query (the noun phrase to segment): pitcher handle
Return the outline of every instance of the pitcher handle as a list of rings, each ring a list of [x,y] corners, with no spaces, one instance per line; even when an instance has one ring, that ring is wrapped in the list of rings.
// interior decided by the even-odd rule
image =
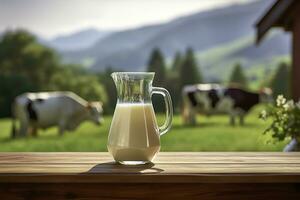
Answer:
[[[152,94],[159,94],[163,96],[164,98],[165,103],[166,107],[166,119],[163,125],[159,127],[159,131],[160,135],[162,135],[166,133],[171,127],[173,115],[173,110],[171,97],[169,93],[165,88],[159,87],[152,87]]]

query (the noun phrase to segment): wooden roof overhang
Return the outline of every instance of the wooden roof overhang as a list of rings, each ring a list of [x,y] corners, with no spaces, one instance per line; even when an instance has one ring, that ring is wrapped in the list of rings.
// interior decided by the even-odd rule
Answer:
[[[281,27],[285,29],[286,31],[290,31],[291,29],[293,20],[292,20],[296,10],[295,8],[297,3],[298,5],[300,2],[299,0],[277,0],[271,7],[258,21],[255,26],[256,26],[256,32],[257,30],[256,39],[256,44],[260,44],[259,43],[269,30],[273,27]]]

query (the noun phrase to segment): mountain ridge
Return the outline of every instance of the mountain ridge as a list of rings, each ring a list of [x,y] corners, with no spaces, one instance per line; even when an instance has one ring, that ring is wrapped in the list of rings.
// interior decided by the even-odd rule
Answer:
[[[255,1],[247,4],[237,4],[225,7],[202,12],[195,13],[177,18],[165,23],[148,26],[116,32],[97,42],[91,47],[83,51],[79,51],[65,52],[65,57],[71,61],[80,62],[85,58],[89,58],[92,62],[92,69],[96,71],[103,70],[106,66],[110,65],[123,70],[132,70],[139,71],[143,70],[147,62],[148,57],[152,49],[156,47],[160,48],[167,57],[173,56],[176,51],[183,51],[190,46],[197,51],[203,51],[247,35],[254,33],[253,26],[254,22],[262,12],[272,1]]]
[[[117,69],[125,71],[144,71],[150,54],[153,48],[157,47],[161,49],[166,58],[170,60],[177,51],[183,52],[188,47],[192,47],[197,54],[205,55],[205,52],[215,48],[225,49],[228,48],[227,44],[235,42],[243,38],[251,38],[251,41],[245,44],[230,55],[223,58],[217,58],[218,63],[212,63],[206,62],[207,57],[198,58],[200,65],[204,72],[211,76],[209,72],[209,68],[214,68],[219,71],[223,61],[229,65],[241,60],[244,67],[248,68],[251,64],[264,63],[274,57],[288,55],[290,52],[289,42],[290,38],[288,35],[279,33],[265,38],[265,41],[258,47],[255,46],[253,40],[255,32],[254,26],[257,21],[263,14],[268,6],[274,2],[274,0],[263,0],[233,5],[195,13],[179,17],[164,23],[147,25],[131,29],[113,32],[104,38],[97,41],[90,47],[83,50],[63,51],[63,57],[68,62],[82,63],[92,71],[103,71],[107,66],[111,66]]]
[[[86,29],[79,30],[71,33],[58,35],[51,39],[45,40],[47,39],[40,39],[42,43],[43,43],[61,52],[73,50],[74,49],[79,50],[83,50],[91,47],[95,42],[105,38],[106,37],[114,31],[106,30],[101,30],[94,28],[88,28]]]

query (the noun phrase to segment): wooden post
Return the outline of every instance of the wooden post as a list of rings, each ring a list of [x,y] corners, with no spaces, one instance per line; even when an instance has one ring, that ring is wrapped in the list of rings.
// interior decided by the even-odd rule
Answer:
[[[292,78],[291,84],[292,94],[292,98],[296,101],[300,100],[300,12],[296,12],[296,17],[294,18],[293,27],[293,31],[292,35],[293,39],[292,50],[292,67],[291,80]],[[300,11],[299,6],[298,6],[297,10]]]

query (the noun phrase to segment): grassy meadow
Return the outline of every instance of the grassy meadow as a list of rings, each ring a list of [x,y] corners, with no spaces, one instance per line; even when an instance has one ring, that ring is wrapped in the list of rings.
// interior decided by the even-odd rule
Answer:
[[[286,142],[275,143],[269,142],[271,137],[262,133],[267,124],[258,118],[259,106],[246,117],[246,124],[242,127],[238,125],[234,127],[230,126],[228,122],[229,120],[227,116],[214,116],[210,117],[198,116],[198,125],[193,127],[191,126],[183,126],[179,114],[174,117],[172,130],[161,137],[162,151],[281,151]],[[59,136],[56,128],[52,128],[45,131],[40,130],[38,138],[31,137],[18,139],[10,139],[11,122],[10,119],[0,119],[0,152],[12,151],[16,152],[21,151],[36,152],[67,151],[107,151],[106,144],[111,118],[111,116],[106,116],[103,126],[97,126],[88,122],[84,123],[74,132],[66,132],[63,136]],[[159,123],[163,121],[164,116],[158,116]]]

